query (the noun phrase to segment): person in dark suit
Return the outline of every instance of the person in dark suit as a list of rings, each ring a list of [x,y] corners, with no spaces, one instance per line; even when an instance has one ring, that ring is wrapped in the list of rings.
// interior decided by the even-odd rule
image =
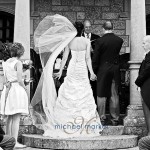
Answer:
[[[92,61],[93,63],[93,67],[94,71],[97,76],[97,98],[98,112],[102,122],[105,122],[106,117],[105,113],[106,99],[110,99],[110,109],[111,121],[113,125],[117,125],[119,118],[119,102],[118,89],[120,82],[119,60],[119,53],[121,49],[123,43],[123,39],[117,36],[113,33],[112,34],[113,24],[109,21],[108,21],[103,24],[103,29],[104,35],[96,41],[95,46],[94,53]]]
[[[140,91],[142,98],[143,112],[144,110],[145,119],[148,131],[148,135],[150,136],[150,36],[146,36],[143,41],[143,47],[145,51],[145,55],[146,53],[144,60],[142,62],[139,70],[139,74],[136,80],[135,79],[135,83],[139,88],[140,86],[140,90],[138,87],[139,92]],[[150,146],[150,143],[149,144]]]
[[[12,150],[14,148],[16,141],[15,143],[15,138],[12,137],[8,135],[5,135],[5,134],[2,128],[1,127],[0,125],[0,147],[5,150]]]
[[[82,35],[84,37],[90,40],[91,42],[91,59],[92,59],[94,51],[96,39],[97,40],[100,36],[93,33],[91,33],[91,22],[89,20],[85,20],[84,23],[84,29]],[[97,85],[96,81],[92,81],[90,80],[91,87],[93,92],[93,95],[96,103],[97,96],[97,92],[96,87],[97,86],[96,83]]]

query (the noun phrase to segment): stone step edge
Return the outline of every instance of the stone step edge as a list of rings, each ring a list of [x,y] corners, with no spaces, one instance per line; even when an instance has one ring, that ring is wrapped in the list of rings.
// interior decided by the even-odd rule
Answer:
[[[139,147],[132,147],[134,148],[122,149],[112,149],[115,150],[139,150]],[[41,149],[29,147],[27,147],[27,149],[34,150],[56,150],[54,149]],[[84,150],[86,150],[85,148]],[[98,150],[100,150],[99,148]],[[17,149],[16,148],[16,150],[17,150]],[[26,150],[26,149],[25,148],[25,150]],[[89,150],[89,149],[88,148],[88,150]],[[96,150],[96,149],[95,148],[95,150]],[[102,150],[102,149],[101,148],[101,150]],[[103,148],[103,150],[104,150],[104,149]]]
[[[101,136],[96,139],[95,137],[91,139],[87,139],[81,140],[83,139],[78,139],[78,140],[74,138],[75,139],[52,139],[49,137],[45,137],[38,135],[28,135],[24,134],[22,135],[23,143],[24,144],[30,147],[42,148],[59,149],[123,149],[127,148],[126,149],[130,148],[135,147],[137,146],[137,142],[138,136],[134,135],[130,135],[108,136]]]

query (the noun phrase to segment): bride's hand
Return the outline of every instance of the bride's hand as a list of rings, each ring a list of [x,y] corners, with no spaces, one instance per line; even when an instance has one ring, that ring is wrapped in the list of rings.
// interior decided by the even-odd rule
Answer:
[[[54,73],[53,76],[56,80],[58,77],[58,81],[60,79],[62,75],[62,71],[57,72],[59,73]]]
[[[90,80],[94,81],[97,80],[97,77],[93,72],[90,76]]]

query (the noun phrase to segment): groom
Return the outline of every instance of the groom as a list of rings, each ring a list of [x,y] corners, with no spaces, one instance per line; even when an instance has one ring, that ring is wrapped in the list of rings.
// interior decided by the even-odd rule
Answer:
[[[113,25],[110,21],[108,21],[103,24],[103,29],[104,35],[96,41],[94,53],[92,61],[93,63],[93,67],[94,71],[97,76],[97,101],[98,111],[101,121],[104,122],[106,118],[105,112],[106,100],[107,99],[109,99],[110,105],[109,104],[112,125],[116,125],[118,124],[119,116],[119,102],[118,89],[120,81],[119,60],[119,53],[121,49],[123,42],[123,40],[119,37],[112,33]]]

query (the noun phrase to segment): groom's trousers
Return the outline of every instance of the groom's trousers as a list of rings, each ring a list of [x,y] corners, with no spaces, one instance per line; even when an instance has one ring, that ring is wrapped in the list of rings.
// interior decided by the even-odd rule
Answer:
[[[118,121],[119,119],[119,113],[120,115],[119,108],[119,99],[118,90],[116,86],[114,79],[112,82],[111,91],[111,96],[109,100],[109,109],[111,117],[113,121]],[[98,113],[102,121],[106,119],[105,108],[106,110],[106,102],[107,98],[105,97],[97,97],[97,101]]]

